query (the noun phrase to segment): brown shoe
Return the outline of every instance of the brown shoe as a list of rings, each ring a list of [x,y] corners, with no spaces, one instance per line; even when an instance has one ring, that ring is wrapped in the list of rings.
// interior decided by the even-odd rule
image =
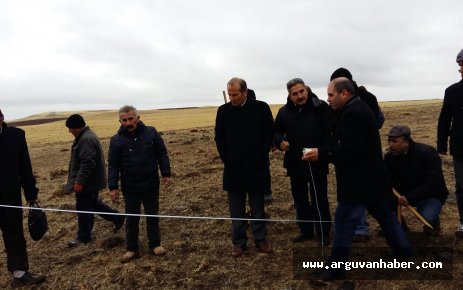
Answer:
[[[127,251],[120,260],[121,263],[125,263],[129,262],[134,259],[136,259],[140,257],[138,252],[131,251]]]
[[[162,256],[166,254],[167,252],[167,250],[161,246],[157,246],[159,247],[155,247],[152,251],[152,253],[156,256]]]
[[[234,245],[233,248],[232,252],[232,256],[236,258],[239,257],[243,256],[243,254],[244,250],[242,246],[236,245]]]
[[[268,242],[265,241],[258,244],[256,244],[256,248],[258,252],[263,253],[273,253],[273,250],[271,246]]]

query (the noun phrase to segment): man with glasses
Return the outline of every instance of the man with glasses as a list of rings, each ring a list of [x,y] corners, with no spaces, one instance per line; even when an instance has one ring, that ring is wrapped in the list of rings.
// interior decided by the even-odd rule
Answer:
[[[266,227],[264,205],[264,194],[268,155],[272,142],[273,117],[269,106],[264,102],[247,98],[248,92],[246,81],[239,78],[233,78],[226,84],[230,102],[219,107],[216,118],[215,131],[215,142],[221,159],[224,164],[223,188],[228,194],[228,202],[231,218],[236,218],[240,220],[232,220],[232,257],[241,257],[247,246],[247,221],[242,219],[246,219],[246,200],[248,196],[251,211],[251,218],[256,220],[250,222],[254,238],[255,245],[258,252],[267,253],[273,252],[272,248],[266,238]]]
[[[331,227],[331,219],[327,194],[327,184],[328,164],[324,162],[306,162],[302,160],[303,148],[314,148],[329,145],[331,137],[332,117],[330,109],[326,102],[320,100],[300,78],[294,78],[287,83],[288,96],[286,105],[280,108],[275,120],[274,132],[274,141],[280,150],[285,151],[283,166],[287,169],[287,173],[290,178],[292,194],[296,211],[296,219],[308,222],[298,222],[300,233],[291,241],[298,243],[314,238],[314,225],[318,241],[325,246],[330,242],[329,234]]]
[[[455,234],[457,237],[463,237],[463,48],[458,54],[456,58],[459,68],[459,72],[461,76],[462,80],[452,85],[445,90],[443,105],[440,113],[437,130],[437,149],[440,154],[445,155],[447,154],[448,142],[449,136],[450,138],[449,151],[453,158],[455,178],[455,192],[459,214],[460,223]]]
[[[159,194],[160,180],[158,170],[162,176],[162,184],[167,188],[171,183],[170,177],[171,173],[169,160],[163,139],[154,127],[147,126],[141,121],[135,106],[123,106],[119,111],[119,121],[121,125],[118,133],[111,138],[108,156],[108,185],[112,200],[116,201],[119,197],[119,179],[121,179],[121,189],[124,197],[126,213],[140,215],[140,208],[143,203],[145,215],[157,215],[159,210]],[[139,257],[138,240],[140,216],[127,216],[126,221],[126,245],[127,251],[121,259],[121,263],[125,263]],[[157,257],[166,254],[166,250],[161,245],[159,226],[159,217],[146,217],[146,228],[150,252]]]

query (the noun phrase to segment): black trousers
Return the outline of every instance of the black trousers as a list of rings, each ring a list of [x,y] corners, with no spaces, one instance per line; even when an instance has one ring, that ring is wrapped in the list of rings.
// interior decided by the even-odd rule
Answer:
[[[141,214],[141,205],[143,205],[144,213],[148,215],[157,215],[159,211],[159,188],[149,192],[124,194],[125,206],[126,213],[135,214]],[[139,224],[140,216],[127,216],[126,223],[126,249],[129,251],[138,251],[139,231]],[[159,222],[159,218],[155,217],[146,217],[146,228],[150,251],[161,245]]]
[[[90,211],[112,213],[119,213],[118,211],[113,209],[103,202],[98,198],[98,192],[87,192],[83,191],[85,192],[76,193],[76,210],[81,211]],[[88,242],[92,240],[91,234],[94,224],[94,214],[90,214],[78,213],[78,226],[77,239],[82,242]],[[124,217],[123,216],[102,214],[101,217],[106,220],[115,223]]]
[[[23,231],[23,218],[22,209],[10,208],[0,208],[0,226],[7,255],[7,267],[10,272],[17,270],[27,271],[29,268],[28,258],[26,250],[26,243]]]
[[[331,222],[318,222],[321,221],[331,221],[331,217],[329,208],[329,204],[327,194],[327,174],[319,172],[314,170],[313,173],[313,182],[310,176],[304,177],[290,175],[291,189],[294,201],[294,205],[296,210],[296,219],[301,220],[316,221],[314,222],[297,222],[301,233],[310,236],[314,236],[314,225],[318,237],[320,238],[322,234],[328,237],[331,227]],[[310,195],[310,202],[309,199],[309,193]]]
[[[251,211],[251,219],[265,219],[264,200],[264,194],[261,192],[249,192],[248,194],[245,192],[228,192],[228,201],[231,218],[246,218],[246,197],[249,196],[249,204]],[[232,224],[231,228],[232,234],[232,241],[233,245],[245,248],[247,243],[247,228],[248,222],[245,220],[232,220]],[[250,222],[255,244],[265,241],[266,237],[266,221],[252,221]]]

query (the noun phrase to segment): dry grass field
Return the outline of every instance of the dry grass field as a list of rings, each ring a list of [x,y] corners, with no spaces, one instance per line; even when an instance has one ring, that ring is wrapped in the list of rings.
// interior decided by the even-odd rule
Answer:
[[[37,242],[31,240],[26,229],[26,234],[31,270],[47,275],[47,282],[33,289],[289,289],[336,289],[342,282],[335,282],[324,285],[315,285],[307,281],[293,280],[293,245],[290,240],[299,231],[293,222],[273,222],[268,225],[268,237],[276,252],[270,255],[257,253],[252,246],[252,237],[249,242],[249,249],[243,258],[231,258],[230,221],[162,218],[160,223],[163,245],[169,252],[165,257],[154,257],[148,253],[144,219],[140,224],[141,258],[127,264],[120,264],[119,259],[125,251],[123,230],[116,234],[112,233],[113,226],[97,216],[94,229],[95,242],[72,249],[67,248],[67,242],[75,237],[77,222],[76,214],[59,212],[48,212],[49,231],[43,239]],[[152,125],[162,132],[171,160],[174,185],[167,190],[161,188],[160,199],[160,214],[168,215],[212,217],[229,217],[226,194],[222,189],[222,165],[215,148],[213,128],[217,107],[184,109],[140,111],[141,119],[148,125]],[[60,209],[74,209],[74,196],[62,190],[67,178],[67,169],[73,137],[68,133],[63,120],[32,126],[21,126],[26,132],[34,170],[40,190],[39,199],[43,207]],[[386,117],[386,122],[381,132],[384,150],[386,146],[385,134],[393,124],[405,124],[411,127],[414,140],[435,146],[436,141],[436,124],[442,100],[383,103],[382,107]],[[421,233],[422,227],[409,213],[405,212],[411,231],[409,235],[414,244],[452,247],[461,256],[463,241],[454,239],[454,232],[458,223],[458,216],[453,192],[454,184],[451,158],[445,155],[443,162],[447,185],[451,194],[441,216],[442,233],[439,237],[428,239]],[[282,153],[276,152],[270,154],[274,202],[266,206],[267,215],[273,219],[294,219],[294,212],[288,179],[282,166]],[[456,262],[452,281],[363,280],[355,281],[356,289],[463,289],[462,267]],[[88,124],[100,137],[106,154],[109,144],[109,139],[118,129],[117,113],[113,111],[82,112]],[[11,278],[6,269],[6,259],[2,243],[0,243],[0,288],[8,289]],[[373,241],[355,244],[355,247],[385,247],[386,243],[378,234],[378,224],[370,219]],[[329,197],[332,210],[336,205],[334,171],[330,167],[329,184]],[[37,116],[33,118],[68,117],[68,113]],[[303,245],[321,251],[316,241],[306,241]],[[111,204],[107,191],[101,191],[101,198]],[[275,115],[280,106],[275,105],[271,107]],[[122,211],[123,203],[112,205]]]

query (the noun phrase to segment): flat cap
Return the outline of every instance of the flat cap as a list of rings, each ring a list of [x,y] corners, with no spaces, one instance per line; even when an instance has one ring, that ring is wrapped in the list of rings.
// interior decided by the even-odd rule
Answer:
[[[389,137],[400,137],[405,136],[409,137],[411,135],[411,131],[409,127],[404,125],[395,125],[395,126],[391,128],[387,135]]]

